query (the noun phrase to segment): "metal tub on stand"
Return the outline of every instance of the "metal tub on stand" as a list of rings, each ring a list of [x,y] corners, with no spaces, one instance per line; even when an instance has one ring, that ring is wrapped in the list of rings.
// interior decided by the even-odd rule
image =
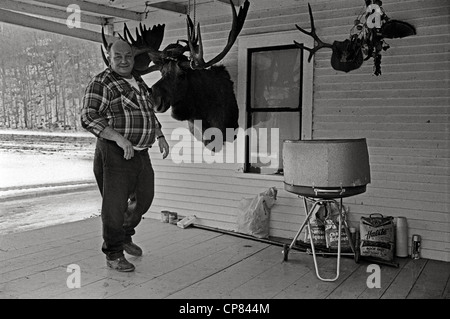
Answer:
[[[342,214],[343,207],[342,202],[343,198],[364,193],[367,185],[370,181],[370,171],[369,156],[365,137],[360,139],[333,139],[311,140],[285,140],[283,144],[283,154],[284,186],[286,191],[296,194],[303,199],[306,217],[290,245],[284,245],[283,258],[287,262],[289,252],[294,246],[301,232],[307,226],[317,277],[324,281],[335,281],[339,276],[339,272],[341,252],[341,230],[343,226],[357,263],[359,259],[359,250],[352,241],[347,223]],[[330,279],[322,278],[319,273],[310,222],[311,217],[316,215],[320,208],[326,204],[338,207],[338,232],[337,265],[336,277]],[[308,211],[308,202],[313,204]]]

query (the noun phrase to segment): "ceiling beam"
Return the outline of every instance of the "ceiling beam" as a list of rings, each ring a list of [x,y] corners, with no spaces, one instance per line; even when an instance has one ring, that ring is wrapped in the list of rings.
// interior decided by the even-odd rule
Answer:
[[[142,21],[142,13],[126,10],[104,5],[101,5],[90,2],[78,0],[35,0],[35,2],[38,2],[67,8],[70,5],[77,5],[80,7],[81,13],[85,12],[89,12],[97,14],[104,16],[109,16],[131,20],[138,21]]]
[[[235,7],[236,6],[240,6],[243,1],[239,0],[232,0]],[[230,5],[230,0],[216,0],[214,1],[220,2],[225,4]]]
[[[0,8],[14,11],[23,13],[55,18],[66,20],[70,14],[65,10],[60,10],[48,7],[39,6],[12,0],[2,0],[0,3]],[[107,24],[107,19],[102,17],[95,16],[84,14],[81,17],[81,22],[86,23],[98,25],[103,25]]]
[[[6,10],[0,9],[0,21],[11,24],[40,30],[64,35],[81,39],[102,43],[101,33],[96,32],[80,28],[70,28],[65,24],[60,23],[51,21],[14,12]],[[112,41],[116,38],[107,35],[108,41]]]
[[[145,3],[147,7],[152,7],[157,9],[166,11],[174,13],[183,14],[183,15],[187,14],[187,7],[184,5],[169,1],[155,1],[157,2],[151,1],[146,1]]]

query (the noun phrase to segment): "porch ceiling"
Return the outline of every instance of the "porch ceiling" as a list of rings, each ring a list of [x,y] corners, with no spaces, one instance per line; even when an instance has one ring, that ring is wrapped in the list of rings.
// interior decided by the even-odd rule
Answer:
[[[0,5],[0,22],[12,24],[65,35],[97,42],[101,42],[101,36],[99,32],[101,26],[109,26],[109,31],[113,30],[114,23],[131,21],[136,22],[142,22],[150,15],[158,15],[162,13],[172,15],[176,18],[189,12],[195,3],[196,7],[207,5],[214,5],[225,14],[228,10],[229,0],[173,0],[169,1],[153,0],[91,0],[87,1],[75,0],[1,0]],[[80,6],[80,27],[68,27],[66,21],[75,11],[68,8],[74,5]],[[236,6],[241,6],[244,0],[233,0]]]

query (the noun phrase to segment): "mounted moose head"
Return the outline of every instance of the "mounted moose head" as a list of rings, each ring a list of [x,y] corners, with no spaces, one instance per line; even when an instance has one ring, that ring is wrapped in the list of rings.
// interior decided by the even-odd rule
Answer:
[[[166,112],[171,106],[173,118],[180,121],[188,121],[189,129],[193,135],[212,151],[219,151],[230,134],[226,134],[226,129],[231,128],[235,130],[238,126],[238,120],[239,112],[230,75],[224,66],[215,66],[215,64],[222,60],[230,50],[242,28],[249,8],[248,0],[241,6],[238,15],[231,0],[230,1],[233,17],[232,27],[228,37],[228,41],[222,52],[206,63],[203,57],[203,47],[199,24],[197,24],[197,31],[194,30],[194,24],[188,14],[187,19],[187,40],[179,40],[175,43],[170,44],[160,52],[159,48],[163,39],[165,25],[157,25],[150,29],[140,25],[140,30],[136,29],[136,40],[131,34],[126,24],[124,28],[124,36],[119,36],[131,45],[134,51],[135,59],[134,71],[141,75],[160,70],[162,77],[151,88],[153,106],[156,112]],[[219,130],[211,136],[216,136],[220,130],[223,141],[212,143],[215,139],[204,139],[203,134],[209,127]],[[109,46],[102,29],[103,45],[105,49]],[[201,129],[193,125],[201,122]],[[189,57],[185,56],[184,52],[190,52]],[[108,62],[102,50],[104,61]],[[232,133],[232,138],[231,142],[236,138]]]
[[[309,63],[314,55],[319,49],[328,48],[332,49],[331,64],[335,70],[347,72],[357,69],[368,59],[373,58],[374,62],[374,75],[381,75],[381,51],[389,49],[389,45],[385,43],[384,38],[400,38],[416,34],[415,28],[411,25],[402,21],[389,19],[382,8],[382,1],[378,0],[365,0],[366,6],[366,11],[360,16],[366,18],[363,24],[360,19],[356,19],[352,31],[356,29],[356,32],[352,32],[349,38],[343,41],[335,41],[331,44],[325,43],[317,36],[310,4],[308,5],[311,27],[310,33],[296,25],[297,29],[303,33],[312,37],[319,44],[313,48],[308,48],[295,41],[294,42],[297,46],[310,52],[308,59]],[[374,17],[376,15],[376,22]]]

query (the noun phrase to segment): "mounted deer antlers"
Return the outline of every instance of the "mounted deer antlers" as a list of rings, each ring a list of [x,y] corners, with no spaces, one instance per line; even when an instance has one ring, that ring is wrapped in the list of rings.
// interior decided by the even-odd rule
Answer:
[[[325,43],[317,36],[311,7],[308,2],[308,5],[311,27],[311,31],[309,32],[301,28],[296,24],[296,28],[300,31],[312,37],[319,44],[313,48],[308,48],[301,44],[295,41],[294,42],[297,46],[310,52],[308,58],[308,62],[310,62],[314,54],[319,50],[323,48],[329,48],[333,51],[331,59],[332,67],[337,70],[347,72],[359,68],[363,62],[363,58],[361,48],[357,41],[347,40],[342,42],[338,41],[334,41],[333,44]]]
[[[312,14],[312,10],[310,4],[308,3],[309,16],[310,16],[311,31],[309,32],[301,28],[296,24],[296,28],[303,33],[312,37],[319,44],[313,48],[312,49],[304,46],[296,41],[294,41],[295,44],[301,48],[306,50],[310,52],[308,59],[308,62],[310,62],[312,58],[313,55],[319,50],[323,48],[329,48],[333,49],[333,45],[331,44],[325,43],[317,36],[315,26],[314,19]]]
[[[342,41],[335,41],[331,44],[325,43],[317,36],[310,4],[308,3],[309,14],[311,23],[311,31],[309,32],[296,25],[297,29],[303,33],[312,37],[319,44],[313,48],[308,48],[298,42],[294,41],[297,46],[310,52],[308,60],[310,62],[314,54],[319,50],[323,48],[331,48],[333,52],[331,59],[331,65],[336,70],[347,72],[359,68],[366,59],[374,58],[374,75],[381,75],[381,51],[389,49],[389,45],[385,43],[384,38],[400,38],[416,34],[415,28],[411,25],[405,22],[397,20],[390,20],[385,13],[382,7],[382,1],[378,0],[365,0],[367,8],[360,18],[364,16],[365,20],[363,24],[360,19],[356,19],[352,30],[356,29],[358,31],[350,35],[349,39]]]

